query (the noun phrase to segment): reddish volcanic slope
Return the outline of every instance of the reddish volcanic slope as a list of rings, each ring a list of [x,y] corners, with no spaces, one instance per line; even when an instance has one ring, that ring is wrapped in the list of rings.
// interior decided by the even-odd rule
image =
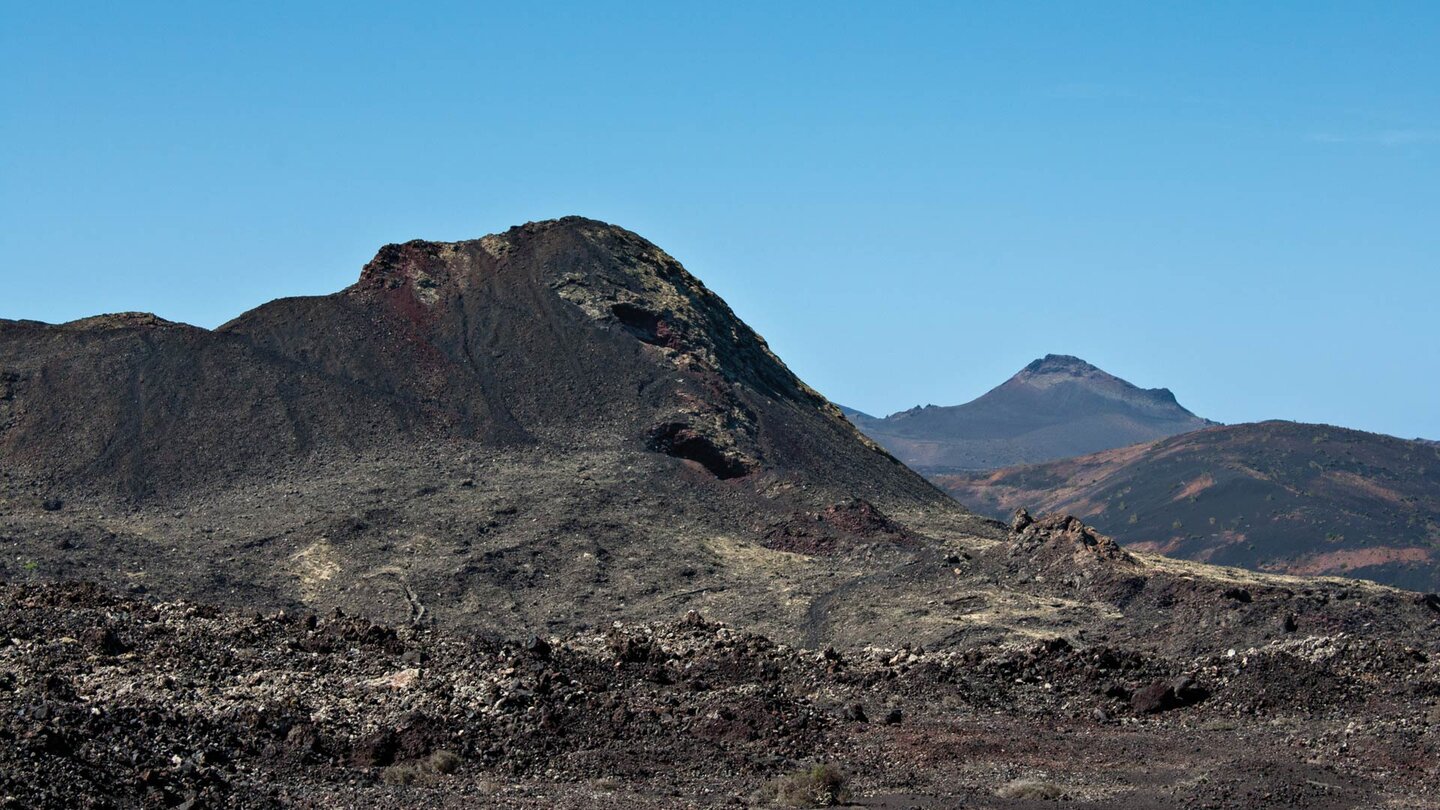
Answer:
[[[1287,573],[1356,576],[1417,589],[1440,588],[1440,450],[1437,445],[1327,426],[1277,422],[1216,427],[1159,441],[1064,460],[985,473],[940,475],[935,479],[961,502],[988,513],[1003,515],[1017,507],[1074,513],[1132,547],[1200,561]]]

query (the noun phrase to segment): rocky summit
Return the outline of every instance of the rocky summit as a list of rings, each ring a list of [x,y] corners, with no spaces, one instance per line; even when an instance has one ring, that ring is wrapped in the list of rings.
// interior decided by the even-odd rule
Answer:
[[[924,406],[878,418],[850,409],[843,410],[856,425],[908,465],[930,474],[967,470],[985,470],[1075,456],[1184,433],[1215,424],[1184,409],[1168,389],[1141,389],[1074,356],[1052,354],[1034,361],[1004,383],[971,402],[955,406]]]
[[[382,248],[354,285],[329,296],[275,300],[210,331],[142,314],[105,315],[65,324],[0,321],[0,782],[0,807],[693,807],[738,805],[917,807],[1326,807],[1424,806],[1435,801],[1440,598],[1364,582],[1225,569],[1124,547],[1075,516],[1015,513],[1007,523],[970,513],[874,443],[785,367],[718,297],[654,244],[613,225],[568,217],[462,243],[411,242]],[[1054,403],[1090,395],[1163,422],[1182,410],[1167,395],[1132,391],[1067,358],[1047,358],[1004,386],[1004,398]]]

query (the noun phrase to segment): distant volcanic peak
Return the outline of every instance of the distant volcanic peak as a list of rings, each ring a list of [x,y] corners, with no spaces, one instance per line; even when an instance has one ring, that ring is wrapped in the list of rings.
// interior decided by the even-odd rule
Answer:
[[[1036,376],[1057,375],[1078,376],[1101,375],[1107,377],[1111,376],[1102,370],[1078,357],[1067,355],[1047,354],[1042,358],[1035,360],[1015,376]]]
[[[1142,390],[1128,382],[1109,373],[1077,357],[1051,354],[1032,362],[1000,386],[996,391],[1010,390],[1017,387],[1041,390],[1046,390],[1059,386],[1080,386],[1095,392],[1110,396],[1132,397]]]
[[[1010,382],[1044,388],[1054,385],[1068,383],[1079,383],[1095,389],[1114,389],[1130,393],[1144,391],[1124,379],[1119,378],[1080,358],[1068,355],[1049,354],[1032,362],[1011,378]]]
[[[1111,374],[1077,357],[1066,355],[1049,354],[1034,361],[1012,377],[1009,383],[1041,388],[1068,383],[1080,384],[1099,394],[1131,400],[1148,401],[1156,405],[1172,406],[1188,414],[1179,404],[1173,392],[1166,388],[1144,389]]]

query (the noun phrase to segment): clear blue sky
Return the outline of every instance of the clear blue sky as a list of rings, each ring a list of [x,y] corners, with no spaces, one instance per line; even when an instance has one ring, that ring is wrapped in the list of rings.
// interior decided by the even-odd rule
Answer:
[[[1142,386],[1168,386],[1196,413],[1227,422],[1283,417],[1440,439],[1440,3],[903,3],[507,4],[295,3],[0,3],[0,317],[64,320],[101,311],[144,310],[209,327],[274,296],[325,293],[347,285],[383,242],[469,238],[530,220],[576,213],[623,224],[663,246],[727,299],[802,377],[837,401],[875,413],[970,400],[1044,352],[1077,354]]]

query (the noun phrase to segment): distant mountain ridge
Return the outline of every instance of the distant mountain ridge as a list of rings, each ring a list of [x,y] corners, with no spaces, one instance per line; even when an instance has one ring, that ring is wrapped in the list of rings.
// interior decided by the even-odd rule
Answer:
[[[878,418],[850,408],[840,409],[857,427],[907,464],[928,474],[952,470],[985,470],[1081,455],[1193,431],[1218,424],[1197,416],[1179,404],[1170,389],[1142,389],[1075,356],[1050,354],[1029,364],[1006,382],[967,404],[944,407],[929,405]]]

